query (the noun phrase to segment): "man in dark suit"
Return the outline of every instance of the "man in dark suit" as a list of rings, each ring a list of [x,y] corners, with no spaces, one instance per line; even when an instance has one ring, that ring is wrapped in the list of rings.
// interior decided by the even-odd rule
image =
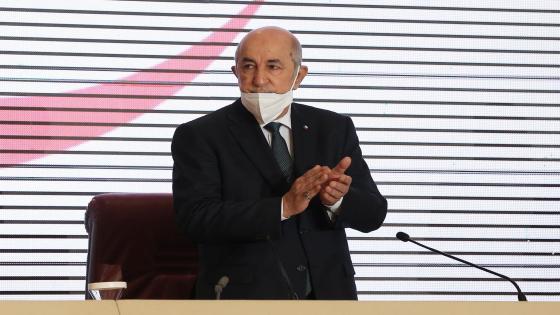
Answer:
[[[196,298],[208,299],[215,297],[214,287],[221,277],[227,276],[230,280],[221,297],[231,299],[356,299],[357,295],[352,264],[344,229],[348,227],[367,233],[380,227],[386,215],[387,203],[376,188],[367,165],[363,159],[355,129],[349,117],[292,102],[292,90],[297,88],[307,73],[307,67],[301,64],[301,45],[291,33],[281,28],[267,27],[249,32],[238,46],[232,71],[238,79],[242,97],[230,105],[178,127],[173,137],[172,152],[174,160],[173,179],[173,193],[178,225],[189,237],[199,244],[200,268],[196,286]]]

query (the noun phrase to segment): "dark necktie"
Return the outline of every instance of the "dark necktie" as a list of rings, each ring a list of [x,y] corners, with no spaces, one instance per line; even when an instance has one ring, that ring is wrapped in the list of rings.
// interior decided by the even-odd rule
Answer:
[[[269,122],[264,128],[271,132],[271,147],[275,158],[282,172],[286,178],[288,182],[292,183],[293,169],[293,162],[291,157],[286,143],[284,139],[280,134],[279,129],[282,123],[274,122]],[[307,296],[312,292],[311,285],[310,276],[308,271],[306,271],[306,282],[305,295]]]
[[[291,157],[286,143],[284,139],[280,134],[279,129],[282,123],[274,122],[269,122],[264,128],[271,132],[271,146],[274,157],[279,166],[281,170],[288,182],[292,182],[293,168],[293,162]]]

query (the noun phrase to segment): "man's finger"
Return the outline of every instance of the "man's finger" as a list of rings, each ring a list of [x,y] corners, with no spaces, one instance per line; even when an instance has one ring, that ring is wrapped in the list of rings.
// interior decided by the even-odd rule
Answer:
[[[340,161],[335,167],[333,170],[333,172],[340,174],[342,174],[350,167],[351,163],[351,158],[347,156],[340,160]]]
[[[338,199],[339,198],[345,195],[348,191],[348,187],[346,186],[329,186],[325,188],[325,192]]]
[[[349,186],[350,185],[352,181],[352,177],[348,175],[344,175],[344,174],[337,179],[337,183],[338,182],[345,185]]]
[[[329,180],[328,176],[326,172],[323,172],[314,177],[312,181],[309,182],[307,186],[313,187],[319,185],[319,186],[323,184]]]
[[[336,203],[337,201],[337,199],[333,196],[326,192],[321,192],[320,195],[322,203],[326,205],[332,205]]]
[[[295,187],[295,191],[303,192],[307,192],[314,188],[314,187],[318,185],[322,185],[329,180],[328,173],[329,172],[327,167],[323,167],[316,170],[314,168],[312,173],[309,171],[301,177],[297,179],[298,183]]]

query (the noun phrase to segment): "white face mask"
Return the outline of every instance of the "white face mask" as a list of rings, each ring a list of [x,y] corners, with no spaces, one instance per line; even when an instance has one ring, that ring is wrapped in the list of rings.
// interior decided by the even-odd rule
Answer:
[[[249,93],[241,92],[241,102],[248,111],[251,112],[260,124],[267,124],[279,116],[285,108],[291,104],[293,100],[293,88],[297,79],[297,74],[300,68],[299,65],[296,70],[296,75],[290,88],[287,92],[282,94],[272,93]]]

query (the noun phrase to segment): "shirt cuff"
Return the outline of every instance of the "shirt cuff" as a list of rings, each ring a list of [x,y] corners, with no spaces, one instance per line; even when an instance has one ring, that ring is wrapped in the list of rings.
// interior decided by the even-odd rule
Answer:
[[[334,220],[335,215],[337,215],[340,209],[340,206],[342,202],[344,197],[341,197],[335,204],[328,206],[330,205],[324,205],[327,209],[327,214],[331,220],[331,221]]]
[[[284,205],[283,198],[281,198],[281,221],[287,220],[288,218],[283,216],[284,212]]]

